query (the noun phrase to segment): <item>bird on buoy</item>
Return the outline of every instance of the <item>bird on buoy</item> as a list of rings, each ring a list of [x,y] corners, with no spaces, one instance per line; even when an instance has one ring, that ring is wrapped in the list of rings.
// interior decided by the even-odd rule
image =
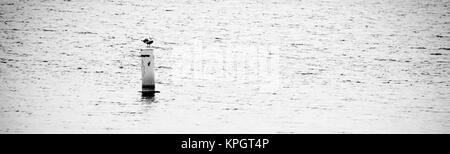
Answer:
[[[155,41],[151,40],[150,40],[146,38],[147,39],[142,40],[143,43],[144,41],[145,45],[146,43],[148,47],[149,46]]]

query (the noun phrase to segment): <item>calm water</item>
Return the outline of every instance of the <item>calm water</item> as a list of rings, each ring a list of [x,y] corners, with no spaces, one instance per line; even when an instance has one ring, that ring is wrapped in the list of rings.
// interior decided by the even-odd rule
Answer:
[[[450,2],[413,0],[399,1],[381,0],[361,1],[355,0],[333,1],[284,0],[272,1],[261,0],[241,1],[175,1],[160,0],[100,1],[76,0],[68,2],[62,0],[34,1],[2,0],[0,7],[0,133],[7,133],[450,133]],[[155,38],[156,73],[157,89],[162,92],[153,97],[141,97],[140,49],[146,47],[140,40],[146,37]]]

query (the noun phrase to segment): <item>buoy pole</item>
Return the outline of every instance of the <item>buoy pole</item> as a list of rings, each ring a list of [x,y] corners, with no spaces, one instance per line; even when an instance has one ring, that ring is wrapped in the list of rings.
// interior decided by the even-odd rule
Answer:
[[[155,67],[153,49],[149,48],[148,48],[144,49],[141,49],[141,62],[142,82],[142,91],[143,95],[152,94],[159,92],[155,90],[155,76],[154,69]]]

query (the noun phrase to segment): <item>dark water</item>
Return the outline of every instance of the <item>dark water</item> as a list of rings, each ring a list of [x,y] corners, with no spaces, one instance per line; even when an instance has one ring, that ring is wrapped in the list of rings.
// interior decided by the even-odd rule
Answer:
[[[450,1],[402,1],[376,0],[370,1],[299,1],[289,0],[267,1],[258,0],[246,1],[139,1],[65,1],[61,0],[41,1],[19,1],[7,0],[0,3],[0,132],[5,133],[449,133],[450,127],[450,27]],[[157,89],[162,92],[152,97],[142,97],[139,49],[146,47],[140,40],[145,37],[155,37],[156,75]]]

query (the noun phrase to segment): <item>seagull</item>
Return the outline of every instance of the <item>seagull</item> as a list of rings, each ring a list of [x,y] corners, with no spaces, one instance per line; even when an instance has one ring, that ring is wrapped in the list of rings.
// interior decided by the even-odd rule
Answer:
[[[147,39],[145,39],[141,41],[147,44],[147,46],[149,46],[155,41],[151,40],[150,40],[146,38]]]

